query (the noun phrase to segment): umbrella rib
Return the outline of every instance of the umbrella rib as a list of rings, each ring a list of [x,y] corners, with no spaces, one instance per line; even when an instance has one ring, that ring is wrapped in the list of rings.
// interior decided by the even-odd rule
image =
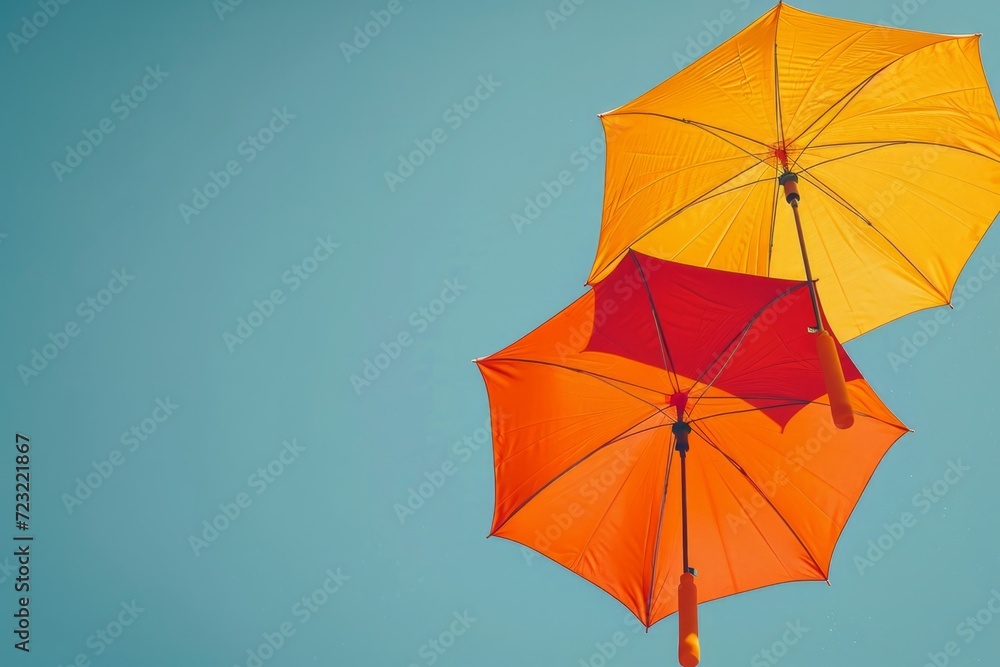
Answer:
[[[699,401],[711,388],[721,375],[730,362],[734,357],[740,345],[749,333],[750,329],[757,320],[756,314],[744,329],[741,334],[737,336],[738,340],[731,341],[724,349],[728,349],[732,346],[732,351],[723,365],[697,398],[691,408],[692,413],[697,407]],[[721,357],[721,353],[712,364],[714,366]]]
[[[803,399],[800,401],[784,404],[719,413],[695,419],[690,422],[703,421],[718,417],[745,412],[764,411],[770,409],[781,407],[789,407],[795,405],[813,405],[830,407],[830,403],[817,400],[807,400]],[[747,402],[754,400],[764,400],[785,401],[794,400],[787,397],[777,397],[755,396],[746,397],[734,396],[706,396],[705,399],[741,400]],[[867,418],[891,426],[897,427],[897,424],[861,411],[855,410],[852,412],[857,416]]]
[[[726,565],[730,578],[731,584],[734,589],[738,588],[736,581],[736,577],[733,571],[732,560],[728,550],[724,550]],[[706,491],[706,496],[708,501],[711,517],[719,517],[717,506],[712,493]],[[718,537],[719,543],[724,543],[721,527],[718,520],[710,522],[714,525]],[[700,469],[702,476],[703,487],[707,490],[708,486],[706,471],[706,466],[701,464]],[[718,470],[714,464],[712,467]]]
[[[705,193],[658,224],[663,224],[690,207],[717,197],[735,192],[741,189],[752,187],[764,183],[772,181],[771,177],[758,179],[716,192],[713,191],[749,171],[750,169],[746,169],[716,186],[712,191]],[[646,233],[636,239],[637,241],[644,237]],[[623,254],[628,251],[626,249],[619,254]],[[753,165],[751,169],[758,165]]]
[[[556,475],[540,487],[514,509],[510,513],[503,523],[496,527],[491,534],[496,534],[522,509],[532,500],[550,486],[594,455],[608,447],[627,438],[670,425],[670,424],[662,424],[632,432],[631,431],[644,422],[662,412],[658,410],[633,425],[627,428],[600,445]]]
[[[914,141],[897,141],[882,144],[868,149],[862,150],[836,158],[823,161],[803,170],[805,172],[829,162],[852,157],[871,150],[899,145],[917,145],[932,146],[942,148],[948,148],[999,163],[1000,159],[961,147],[932,142]],[[964,184],[972,185],[981,191],[989,195],[994,195],[994,191],[980,185],[976,182],[965,180],[950,172],[934,172],[936,175],[958,181]],[[866,170],[885,176],[880,171],[869,168]],[[926,198],[921,197],[923,202],[930,204]],[[918,193],[913,191],[914,196],[920,197]],[[856,166],[855,169],[860,168],[864,169],[864,166]],[[940,210],[944,211],[938,206],[931,204]],[[963,206],[962,211],[969,213]]]
[[[775,116],[776,126],[779,137],[779,145],[784,151],[784,139],[783,124],[781,112],[781,100],[779,78],[778,67],[777,26],[776,24],[773,48],[773,54],[774,58],[773,62],[775,93]]]
[[[757,407],[731,411],[714,414],[689,420],[689,424],[719,417],[751,412],[762,412],[777,408],[812,404],[813,401],[803,399],[799,400],[793,399],[779,399],[789,401],[789,402],[763,407]]]
[[[782,186],[775,180],[770,230],[768,252],[767,260],[766,275],[770,276],[771,263],[773,254],[774,238],[774,233],[776,225],[776,215],[778,208],[779,191]]]
[[[673,377],[671,384],[673,392],[679,391],[679,381],[674,370],[674,364],[660,323],[660,319],[644,272],[634,251],[630,249],[629,253],[635,264],[643,283],[649,302],[661,349],[661,353],[666,371],[669,378],[672,372]]]
[[[711,364],[695,379],[694,384],[701,382],[707,372],[721,359],[723,354],[732,346],[737,344],[730,355],[730,359],[740,345],[736,342],[745,337],[756,321],[764,312],[778,301],[788,295],[806,286],[806,283],[800,283],[777,295],[753,315],[748,323],[733,338],[713,360]],[[717,380],[722,371],[721,368],[719,372],[706,389],[707,390]]]
[[[752,400],[792,400],[787,397],[749,396],[750,397],[732,396],[706,396],[705,399],[711,399],[740,400],[748,402]],[[886,425],[899,428],[898,424],[872,415],[868,413],[853,409],[853,413],[857,416],[867,418]],[[700,421],[731,414],[735,414],[739,412],[756,411],[762,411],[776,407],[786,407],[784,406],[769,406],[762,408],[756,408],[725,413],[720,413],[693,420],[692,421]],[[807,400],[803,399],[801,403],[791,403],[787,405],[805,404],[830,407],[830,403],[817,400]]]
[[[785,571],[786,575],[792,576],[782,559],[771,544],[764,532],[754,519],[754,515],[748,515],[739,496],[726,479],[720,475],[721,480],[725,487],[740,506],[745,518],[757,533],[774,557],[775,561],[779,563]],[[720,472],[718,467],[715,462],[708,459],[716,472]]]
[[[750,396],[728,395],[720,395],[716,396],[705,396],[703,400],[739,400],[743,401],[760,400],[774,400],[778,401],[785,400],[791,400],[790,397],[770,396]]]
[[[846,93],[797,135],[791,143],[793,144],[797,141],[817,124],[827,112],[843,102],[845,103],[799,152],[800,158],[809,147],[856,97],[860,94],[869,83],[885,70],[907,57],[917,52],[948,40],[948,35],[940,40],[920,47],[914,50],[899,56],[886,64],[871,74],[854,88]],[[798,163],[798,157],[793,161],[793,169]]]
[[[790,171],[795,171],[799,159],[812,144],[836,119],[842,112],[875,76],[877,72],[867,79],[853,91],[853,95],[834,113],[826,123],[799,152],[797,157],[793,161]],[[796,137],[797,140],[814,125],[816,121]],[[829,108],[832,109],[847,97],[846,94],[843,98]]]
[[[546,361],[506,357],[498,357],[491,360],[494,361],[503,361],[536,364],[558,368],[582,374],[600,380],[615,389],[660,410],[664,414],[668,414],[654,404],[619,387],[612,383],[619,383],[631,386],[648,391],[653,393],[662,394],[660,390],[654,389],[626,381],[614,378],[589,371]]]
[[[854,207],[847,202],[844,198],[813,174],[803,174],[804,178],[809,181],[834,201],[856,216],[890,245],[937,294],[947,303],[949,300],[947,296],[943,295],[936,285],[919,269],[909,257],[905,254],[884,234],[869,220]]]
[[[903,145],[920,145],[947,148],[967,153],[996,162],[1000,162],[998,158],[967,148],[939,142],[915,140],[887,140],[881,141],[842,142],[812,146],[814,149],[831,148],[849,146],[860,146],[872,144],[879,144],[856,152],[822,161],[796,172],[800,174],[827,163],[845,159],[869,151],[889,147]]]
[[[796,142],[816,125],[828,112],[844,102],[844,104],[816,134],[810,142],[798,152],[800,157],[811,144],[836,118],[851,101],[879,74],[904,56],[900,57],[887,64],[869,76],[852,89],[846,92],[842,97],[832,104],[790,142],[792,145]],[[793,160],[793,168],[797,165],[799,159]]]
[[[717,189],[741,176],[747,172],[759,166],[758,162],[725,179],[675,211],[662,220],[652,225],[644,232],[638,236],[627,246],[619,252],[601,268],[601,272],[629,251],[631,247],[660,227],[690,208],[710,199],[746,187],[758,184],[764,180],[758,180],[720,192],[712,194]]]
[[[604,512],[601,517],[596,523],[593,530],[585,543],[580,550],[570,569],[574,571],[582,559],[594,537],[613,506],[623,491],[630,478],[635,472],[638,466],[638,462],[642,457],[641,453],[626,475],[624,480],[612,499],[607,505]],[[643,451],[647,450],[651,442],[647,442]]]
[[[742,466],[719,447],[699,429],[692,426],[692,429],[697,433],[713,448],[717,451],[747,480],[781,520],[789,530],[793,536],[803,549],[817,569],[824,577],[828,577],[828,573],[820,566],[815,557],[794,529],[788,522],[786,518],[781,514],[763,491],[757,484],[745,471]]]
[[[671,445],[668,456],[663,487],[663,492],[658,519],[652,559],[649,590],[646,601],[647,613],[647,620],[651,620],[655,586],[656,566],[658,559],[663,520],[668,490],[670,476],[675,448],[673,445],[675,439],[671,436]]]
[[[715,160],[709,160],[699,163],[687,164],[679,168],[660,172],[655,179],[632,192],[623,200],[620,199],[621,192],[612,206],[605,205],[605,209],[612,209],[615,214],[627,204],[650,188],[657,186],[671,177],[675,177],[682,172],[712,164],[720,164],[737,160],[741,161],[745,160],[744,155]],[[628,182],[635,161],[630,161],[629,169],[623,181]],[[752,184],[745,184],[716,194],[723,194]],[[633,150],[631,155],[648,155]],[[721,185],[725,185],[725,181]]]
[[[697,121],[668,115],[651,112],[635,111],[624,112],[616,113],[613,115],[641,115],[655,117],[673,121],[693,126],[706,132],[763,162],[757,155],[748,151],[737,144],[717,134],[713,130],[735,136],[758,145],[770,151],[771,146],[759,140],[722,128]]]
[[[889,146],[910,143],[905,141],[899,141],[897,142],[864,142],[837,144],[832,144],[812,147],[816,149],[844,146],[875,144],[880,144],[871,146],[840,156],[821,161],[808,167],[800,169],[797,173],[801,175],[817,167],[830,163],[856,156],[861,154]]]
[[[730,221],[721,232],[715,245],[712,249],[710,256],[703,263],[704,266],[710,266],[724,243],[727,237],[733,230],[740,218],[743,210],[746,206],[747,202],[754,194],[753,188],[748,190],[743,201],[739,203],[739,208],[731,218]],[[759,179],[743,186],[743,188],[772,180],[771,179]],[[712,222],[722,217],[721,212]],[[728,190],[731,192],[741,188],[739,187]]]
[[[628,350],[630,346],[620,342],[606,333],[603,329],[603,327],[599,328],[593,327],[592,334],[591,333],[592,338],[599,335],[622,350]],[[617,356],[623,356],[626,358],[630,358],[628,353]],[[670,380],[668,372],[668,382]]]

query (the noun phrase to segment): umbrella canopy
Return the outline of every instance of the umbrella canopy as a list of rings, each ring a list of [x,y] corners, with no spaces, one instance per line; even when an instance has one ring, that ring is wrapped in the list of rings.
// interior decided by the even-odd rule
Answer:
[[[589,284],[606,277],[632,247],[643,253],[688,264],[790,279],[804,279],[804,245],[830,324],[845,341],[910,312],[948,303],[962,268],[1000,209],[1000,120],[981,64],[978,35],[957,37],[895,29],[818,16],[781,3],[738,34],[636,100],[601,116],[607,139],[605,196],[600,241]],[[778,179],[788,171],[797,179],[803,215],[801,246],[794,217]]]
[[[612,594],[648,627],[678,609],[677,585],[687,565],[696,570],[701,599],[709,600],[782,582],[827,579],[834,546],[871,475],[888,448],[907,430],[877,397],[840,346],[836,345],[857,421],[849,431],[833,428],[810,322],[813,315],[806,283],[725,272],[668,262],[630,251],[609,275],[563,311],[514,344],[477,362],[487,386],[493,427],[496,496],[491,533],[534,549]],[[678,422],[686,424],[690,452],[678,457]],[[681,507],[686,501],[690,540],[685,540]],[[687,460],[686,494],[682,490],[680,460]]]

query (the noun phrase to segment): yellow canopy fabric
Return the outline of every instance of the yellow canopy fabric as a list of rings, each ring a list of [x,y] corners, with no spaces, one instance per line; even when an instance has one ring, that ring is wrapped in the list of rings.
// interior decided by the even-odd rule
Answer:
[[[631,247],[645,254],[693,265],[796,280],[806,277],[791,209],[784,201],[777,179],[786,168],[798,174],[805,243],[825,313],[840,340],[847,340],[911,312],[948,303],[962,268],[1000,209],[1000,121],[979,56],[979,36],[948,36],[881,27],[819,16],[781,3],[744,30],[674,76],[632,102],[601,116],[607,139],[605,197],[599,246],[588,285],[606,277]]]

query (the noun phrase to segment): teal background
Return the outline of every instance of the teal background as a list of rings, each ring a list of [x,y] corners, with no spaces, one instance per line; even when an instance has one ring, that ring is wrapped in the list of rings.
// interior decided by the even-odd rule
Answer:
[[[501,349],[580,295],[597,245],[604,157],[590,164],[532,225],[516,232],[510,217],[570,163],[573,152],[601,135],[597,115],[635,97],[678,70],[674,56],[726,8],[737,16],[710,45],[716,45],[772,6],[762,0],[674,2],[588,0],[554,30],[544,14],[558,2],[402,1],[402,11],[349,63],[340,48],[383,2],[243,2],[221,19],[210,1],[70,3],[15,53],[7,39],[0,49],[3,105],[0,235],[3,443],[23,431],[32,441],[31,655],[12,649],[13,580],[0,569],[0,664],[70,665],[79,653],[96,665],[247,665],[247,652],[288,621],[296,630],[264,665],[431,665],[424,643],[448,630],[456,611],[477,619],[433,665],[601,665],[595,645],[622,631],[628,640],[608,663],[617,666],[674,664],[677,628],[672,617],[642,635],[613,598],[541,557],[527,561],[517,544],[486,538],[493,510],[490,450],[453,449],[488,420],[485,390],[472,359]],[[705,666],[770,664],[757,655],[796,621],[809,630],[781,661],[789,665],[921,665],[952,640],[961,650],[949,665],[993,665],[1000,650],[1000,620],[965,641],[955,628],[998,588],[996,381],[1000,280],[992,280],[961,306],[913,358],[894,368],[889,359],[932,313],[907,317],[847,345],[855,361],[898,416],[914,430],[887,455],[844,533],[832,565],[831,584],[788,584],[704,605],[701,624]],[[986,71],[994,83],[1000,75],[1000,15],[983,0],[909,0],[906,27],[937,32],[982,32]],[[802,9],[890,25],[895,5],[884,1],[801,2]],[[116,128],[60,183],[50,165],[107,116]],[[383,175],[437,127],[448,139],[392,193]],[[177,209],[231,159],[243,170],[187,225]],[[915,512],[918,522],[862,577],[855,562],[903,511]],[[287,300],[231,354],[222,337],[276,288]],[[71,320],[81,332],[27,385],[16,370]],[[242,492],[252,503],[196,557],[188,539]],[[403,331],[413,342],[359,395],[349,379]],[[267,123],[275,107],[296,116],[253,162],[246,163],[237,146]],[[401,522],[393,507],[449,460],[456,470],[418,511]],[[72,513],[63,498],[115,449],[125,461]],[[293,292],[281,277],[327,236],[341,247]],[[158,64],[169,76],[123,121],[109,107]],[[911,500],[959,459],[972,469],[924,515]],[[89,324],[76,311],[124,266],[136,278]],[[145,611],[99,656],[87,640],[133,599]],[[502,85],[455,130],[441,116],[491,74]],[[131,453],[119,439],[167,397],[180,407]],[[338,568],[350,579],[304,624],[291,610]],[[247,480],[293,439],[305,450],[259,495]],[[0,545],[13,545],[13,445],[1,447],[3,517]],[[422,331],[409,318],[439,295],[449,278],[468,288]],[[15,0],[0,9],[3,32],[16,31],[37,4]],[[982,242],[959,284],[1000,250],[995,230]]]

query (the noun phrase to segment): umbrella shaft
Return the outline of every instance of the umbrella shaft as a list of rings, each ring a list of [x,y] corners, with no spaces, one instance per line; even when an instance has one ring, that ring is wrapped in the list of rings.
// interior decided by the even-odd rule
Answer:
[[[682,548],[683,572],[689,572],[688,537],[687,495],[686,472],[686,449],[680,449],[681,469],[682,519]]]
[[[801,252],[813,309],[817,331],[823,331],[822,321],[816,288],[812,275],[804,238],[798,207],[797,199],[790,202],[793,212]]]
[[[687,505],[686,460],[686,455],[689,448],[689,435],[691,428],[689,424],[683,421],[683,411],[678,407],[678,421],[673,424],[671,429],[675,439],[675,449],[680,454],[681,472],[682,531],[682,555],[684,572],[690,572],[688,553],[688,528]]]

